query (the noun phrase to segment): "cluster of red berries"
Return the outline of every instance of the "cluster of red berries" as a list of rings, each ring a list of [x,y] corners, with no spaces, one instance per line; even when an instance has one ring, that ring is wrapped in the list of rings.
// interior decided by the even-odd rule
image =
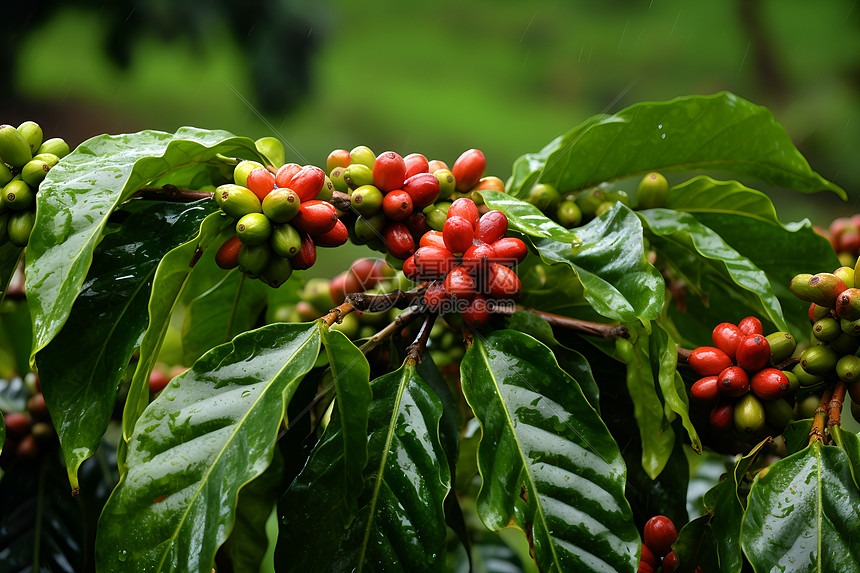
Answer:
[[[430,310],[443,313],[455,309],[446,307],[453,302],[466,322],[473,326],[481,326],[488,321],[495,301],[515,299],[521,289],[521,282],[512,267],[523,260],[528,251],[524,241],[514,237],[505,237],[508,227],[507,217],[500,211],[492,210],[480,215],[477,205],[469,198],[459,198],[450,205],[442,231],[429,230],[419,239],[419,248],[403,263],[403,273],[412,281],[432,281],[425,294],[425,303]]]
[[[25,412],[10,411],[0,413],[3,417],[6,430],[6,435],[0,455],[0,468],[6,469],[15,460],[31,460],[52,449],[58,444],[57,436],[52,423],[45,401],[38,384],[38,378],[33,374],[29,374],[26,384],[31,394],[27,401]]]
[[[350,151],[340,149],[332,151],[327,160],[330,179],[335,189],[350,195],[350,212],[357,216],[348,222],[348,228],[354,242],[367,245],[376,250],[390,253],[395,259],[404,260],[413,254],[421,237],[430,229],[442,230],[450,200],[468,195],[481,200],[475,191],[485,189],[504,190],[504,184],[497,177],[482,177],[487,162],[481,150],[471,149],[461,154],[450,170],[444,162],[437,160],[428,161],[423,155],[415,153],[402,157],[395,151],[387,151],[377,156],[367,146],[359,146]]]
[[[216,255],[216,262],[221,268],[230,269],[237,267],[248,276],[260,279],[275,288],[287,280],[294,269],[305,270],[316,262],[316,247],[337,247],[348,241],[348,233],[335,208],[328,200],[332,198],[333,186],[321,169],[310,165],[303,166],[293,163],[284,164],[274,173],[260,164],[252,161],[242,161],[234,168],[234,183],[218,186],[213,197],[225,214],[236,220],[235,234],[222,245]]]
[[[842,264],[849,265],[853,265],[860,252],[860,214],[855,214],[849,217],[840,217],[833,220],[827,229],[816,226],[814,230],[830,241]]]
[[[644,526],[640,562],[638,568],[638,573],[656,573],[660,570],[664,573],[671,573],[675,571],[679,564],[677,556],[671,547],[678,537],[678,533],[674,524],[667,516],[659,515],[649,519]]]
[[[775,332],[765,337],[761,323],[756,317],[746,317],[737,325],[727,322],[717,325],[712,332],[713,346],[698,347],[690,353],[688,360],[690,366],[701,378],[691,386],[691,395],[698,400],[714,404],[710,417],[710,424],[718,430],[728,430],[733,424],[744,435],[756,435],[764,428],[767,422],[781,430],[791,418],[794,406],[785,401],[798,387],[797,378],[791,373],[772,367],[790,358],[797,344],[788,332]],[[773,414],[767,415],[773,409]]]

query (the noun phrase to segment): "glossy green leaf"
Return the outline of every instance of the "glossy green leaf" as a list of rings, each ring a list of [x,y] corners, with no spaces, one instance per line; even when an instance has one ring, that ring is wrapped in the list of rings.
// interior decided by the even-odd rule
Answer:
[[[201,222],[213,209],[213,202],[207,200],[191,204],[140,202],[134,205],[135,211],[129,215],[120,231],[108,234],[96,248],[88,277],[63,329],[36,356],[42,390],[61,443],[72,489],[78,487],[77,468],[99,445],[115,406],[117,386],[146,328],[148,303],[154,274],[162,257],[177,244],[185,242],[197,232]]]
[[[15,246],[9,241],[4,244],[0,245],[0,303],[5,298],[6,290],[11,280],[20,259],[23,249]]]
[[[788,286],[795,275],[802,272],[831,272],[841,265],[829,241],[814,231],[808,221],[784,226],[778,225],[754,225],[745,217],[722,216],[698,213],[697,218],[722,236],[730,238],[728,242],[740,253],[748,258],[759,268],[767,274],[769,281],[780,301],[786,321],[789,325],[793,334],[801,339],[808,336],[808,302],[801,301],[790,292]]]
[[[232,528],[239,489],[262,473],[271,461],[274,444],[286,408],[302,378],[312,368],[320,348],[320,325],[278,323],[237,336],[232,342],[212,349],[185,373],[173,379],[139,419],[129,442],[125,463],[128,469],[109,499],[99,521],[96,556],[99,571],[195,571],[210,573],[216,550]]]
[[[844,190],[814,172],[769,110],[725,91],[709,96],[688,96],[662,102],[636,104],[610,116],[592,118],[552,142],[531,160],[517,165],[515,175],[520,184],[510,184],[508,191],[519,197],[536,180],[554,185],[561,191],[584,189],[603,182],[633,176],[641,176],[651,171],[721,171],[748,177],[776,186],[803,192],[832,191],[842,198],[846,197]],[[526,173],[527,169],[541,172],[538,177]]]
[[[486,338],[476,336],[460,367],[463,392],[481,424],[482,436],[478,457],[483,483],[477,502],[480,518],[491,530],[501,530],[511,525],[531,533],[537,562],[542,571],[620,571],[634,569],[639,545],[639,536],[633,524],[629,505],[624,498],[625,467],[618,448],[599,416],[589,404],[575,380],[559,368],[550,350],[535,339],[515,331],[494,331]]]
[[[660,323],[654,322],[652,326],[652,331],[649,337],[649,345],[648,352],[651,359],[652,371],[658,383],[664,403],[670,410],[680,418],[683,426],[687,432],[692,449],[698,453],[702,453],[702,445],[689,414],[689,405],[686,388],[677,369],[678,346],[671,336]]]
[[[282,486],[284,467],[283,458],[276,449],[270,466],[260,475],[240,490],[236,510],[235,524],[225,545],[234,571],[258,572],[269,547],[269,540],[266,533],[266,523],[276,505]]]
[[[665,208],[694,214],[698,212],[728,212],[741,213],[767,221],[778,221],[776,211],[769,197],[760,191],[748,187],[737,181],[720,181],[707,176],[699,176],[672,187],[667,198]]]
[[[629,323],[628,328],[631,332],[632,344],[632,352],[630,356],[618,355],[626,365],[626,381],[628,393],[633,404],[633,414],[639,429],[642,453],[641,464],[646,473],[651,479],[655,479],[662,472],[672,453],[676,436],[658,393],[658,382],[653,371],[649,351],[649,338],[646,328]],[[627,341],[617,341],[621,345],[631,344]]]
[[[414,366],[406,365],[371,382],[373,393],[368,428],[368,461],[364,475],[364,488],[359,498],[357,512],[345,505],[343,499],[343,449],[339,416],[335,415],[298,478],[292,483],[279,504],[282,526],[279,534],[275,565],[284,571],[356,571],[379,570],[380,563],[386,571],[441,571],[444,566],[446,528],[442,505],[450,485],[450,475],[438,437],[438,425],[443,411],[439,400],[418,375]]]
[[[336,397],[334,405],[338,411],[340,423],[340,435],[344,464],[342,472],[343,478],[343,495],[347,501],[357,499],[362,490],[363,484],[362,474],[368,459],[367,443],[368,423],[368,410],[373,397],[370,385],[370,365],[362,352],[340,331],[323,328],[322,340],[329,363]]]
[[[833,426],[830,431],[835,443],[844,451],[850,463],[850,469],[855,485],[860,489],[860,435],[849,431],[840,426]]]
[[[600,401],[599,399],[600,391],[591,369],[589,362],[582,353],[564,346],[560,346],[553,349],[554,354],[561,368],[568,374],[577,381],[586,398],[595,410],[600,412]]]
[[[13,360],[0,365],[0,376],[7,375],[30,372],[29,361],[31,337],[31,326],[29,308],[25,299],[15,301],[4,301],[0,306],[0,344]]]
[[[577,243],[578,241],[575,233],[563,227],[545,215],[535,206],[530,203],[514,198],[504,193],[488,190],[479,191],[490,209],[499,210],[507,216],[509,229],[534,237],[549,238],[568,243]]]
[[[583,285],[573,268],[566,264],[545,264],[539,257],[528,257],[515,269],[523,285],[518,301],[524,308],[538,308],[545,311],[581,319],[599,322],[605,319],[595,311],[584,295]]]
[[[158,355],[170,318],[178,299],[200,253],[210,247],[217,236],[226,228],[232,225],[232,220],[215,211],[201,222],[199,234],[191,240],[173,249],[164,256],[156,269],[152,284],[152,292],[148,305],[149,321],[140,344],[140,356],[129,388],[123,413],[123,439],[127,442],[130,438],[137,420],[149,402],[148,383],[150,373]]]
[[[767,275],[726,243],[724,239],[689,214],[667,209],[651,209],[639,212],[654,246],[662,259],[672,270],[674,275],[684,279],[692,295],[700,292],[700,296],[707,297],[707,287],[703,284],[706,280],[716,288],[738,291],[734,298],[741,298],[753,314],[768,318],[781,332],[789,329],[784,319],[780,303],[769,284]]]
[[[860,518],[860,492],[853,480],[849,461],[841,448],[822,445],[816,441],[804,450],[771,464],[766,475],[760,475],[753,484],[741,530],[741,539],[744,553],[757,571],[784,570],[800,573],[809,572],[834,572],[847,573],[860,571],[860,538],[853,533]]]
[[[222,271],[212,277],[216,279],[206,291],[193,298],[187,306],[182,331],[183,359],[185,364],[191,364],[210,348],[228,341],[240,333],[252,329],[256,324],[266,304],[268,287],[262,281],[249,279],[237,269],[226,272]]]
[[[582,243],[579,247],[552,239],[532,239],[544,262],[568,264],[576,273],[584,288],[584,296],[597,312],[607,318],[624,322],[655,319],[662,308],[665,294],[664,283],[659,271],[647,262],[644,254],[642,225],[637,216],[628,208],[618,202],[615,207],[576,231]]]
[[[253,140],[246,138],[239,138],[223,131],[212,131],[186,127],[173,134],[155,131],[146,131],[130,134],[97,136],[84,142],[52,169],[41,184],[37,200],[37,216],[27,251],[27,296],[32,308],[34,331],[32,352],[33,356],[54,337],[66,321],[74,299],[78,296],[93,258],[93,252],[101,237],[110,214],[142,187],[153,183],[173,171],[201,169],[204,164],[216,162],[216,154],[252,157],[258,157]]]

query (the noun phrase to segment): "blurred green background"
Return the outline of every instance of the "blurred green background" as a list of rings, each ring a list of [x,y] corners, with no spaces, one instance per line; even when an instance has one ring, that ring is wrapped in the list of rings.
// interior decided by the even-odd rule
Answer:
[[[774,192],[782,220],[808,218],[820,225],[855,211],[860,193],[860,8],[857,1],[751,0],[684,2],[680,0],[604,1],[504,0],[413,2],[392,1],[294,0],[201,3],[193,0],[156,0],[148,3],[81,1],[18,3],[8,7],[0,48],[7,80],[0,96],[1,122],[39,121],[50,136],[59,135],[76,144],[93,135],[151,129],[173,130],[183,125],[222,129],[252,137],[277,135],[295,149],[287,160],[323,165],[329,150],[366,144],[376,151],[418,152],[451,162],[465,149],[479,147],[488,157],[488,173],[507,179],[513,161],[598,112],[615,112],[633,103],[727,90],[770,108],[817,171],[845,188],[851,196],[847,204],[830,195],[803,196]]]

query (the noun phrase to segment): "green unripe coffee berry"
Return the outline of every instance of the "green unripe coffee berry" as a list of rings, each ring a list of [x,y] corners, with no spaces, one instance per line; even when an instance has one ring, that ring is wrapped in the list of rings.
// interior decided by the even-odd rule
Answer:
[[[14,246],[23,247],[27,245],[33,226],[35,218],[35,211],[29,211],[14,212],[10,213],[7,225],[7,233],[10,241]]]
[[[526,200],[534,205],[544,213],[554,213],[557,209],[561,199],[558,190],[554,187],[545,183],[538,183],[529,190]]]
[[[566,200],[561,203],[558,208],[556,214],[556,218],[559,223],[566,228],[572,228],[578,226],[582,221],[582,211],[574,200]]]
[[[359,217],[355,219],[354,232],[356,240],[361,244],[370,242],[381,237],[382,232],[387,222],[387,217],[383,213],[379,213],[369,218]]]
[[[258,197],[251,191],[245,187],[236,185],[228,188],[221,192],[221,200],[220,205],[222,210],[229,216],[237,220],[249,213],[262,213],[262,206]]]
[[[334,185],[329,177],[325,175],[324,183],[320,191],[314,199],[317,200],[327,201],[330,202],[332,198],[335,189]]]
[[[812,326],[812,332],[816,339],[825,342],[830,341],[841,335],[843,331],[840,325],[840,321],[830,317],[824,317],[815,322]]]
[[[39,154],[49,153],[54,155],[61,159],[70,153],[69,145],[61,138],[52,138],[43,142],[42,144],[38,149],[36,153]]]
[[[345,179],[345,174],[346,168],[342,167],[334,167],[329,174],[329,178],[333,185],[335,190],[344,193],[348,192],[349,187]]]
[[[860,337],[855,336],[844,333],[837,338],[829,342],[830,347],[840,356],[855,353],[860,347]]]
[[[595,217],[599,217],[606,212],[612,209],[617,202],[615,201],[604,201],[596,208],[594,213]]]
[[[433,174],[438,180],[440,189],[438,199],[442,200],[450,198],[456,189],[456,181],[452,172],[447,169],[437,169]]]
[[[373,175],[372,168],[360,163],[349,165],[344,172],[344,180],[350,189],[356,189],[365,185],[373,185]]]
[[[799,400],[796,407],[795,419],[799,420],[813,417],[821,401],[821,395],[813,393],[807,395]]]
[[[595,215],[595,211],[600,204],[604,202],[603,195],[598,193],[597,187],[579,192],[575,195],[575,203],[579,206],[584,218],[590,218]]]
[[[849,355],[843,356],[838,360],[835,368],[838,378],[847,383],[857,381],[860,376],[860,358],[850,353]]]
[[[243,160],[236,165],[233,171],[233,180],[235,184],[243,187],[247,187],[247,178],[251,171],[258,168],[264,168],[264,166],[258,162],[249,160]]]
[[[667,181],[663,175],[657,172],[653,172],[646,175],[640,182],[637,189],[637,204],[639,209],[645,209],[658,208],[664,206],[669,192],[669,186]]]
[[[754,435],[763,429],[766,421],[766,413],[764,407],[759,399],[754,394],[750,392],[739,398],[735,405],[733,413],[735,425],[738,431],[746,435]]]
[[[374,215],[380,211],[383,199],[383,194],[378,188],[372,185],[362,185],[353,191],[350,201],[352,209],[360,215],[366,218]]]
[[[253,246],[259,245],[268,241],[273,229],[272,224],[268,217],[261,213],[249,213],[240,218],[237,223],[235,228],[237,236],[244,245]]]
[[[813,386],[818,384],[823,380],[822,376],[811,374],[806,371],[801,364],[797,364],[791,371],[798,380],[799,384],[802,388]]]
[[[258,152],[267,158],[272,166],[278,168],[285,164],[285,150],[283,145],[280,140],[274,137],[264,137],[255,141],[255,146]]]
[[[316,277],[308,280],[300,294],[302,300],[307,302],[320,312],[326,312],[336,306],[335,302],[332,297],[331,290],[329,287],[329,280],[322,278]]]
[[[5,244],[8,240],[7,229],[8,221],[10,217],[10,213],[7,211],[0,211],[0,245]]]
[[[799,389],[800,385],[799,380],[793,371],[783,371],[784,375],[785,375],[789,382],[790,387],[789,392],[791,394],[795,393]]]
[[[842,266],[834,271],[833,274],[837,276],[844,283],[847,288],[855,288],[855,277],[854,270],[853,266]]]
[[[819,345],[808,348],[801,356],[801,360],[800,364],[807,373],[819,376],[827,376],[833,372],[839,357],[828,345]]]
[[[53,167],[58,163],[60,158],[54,154],[50,153],[39,153],[33,156],[33,160],[39,160],[45,162],[49,167]]]
[[[238,266],[241,271],[252,278],[256,278],[261,275],[268,265],[272,257],[272,251],[267,243],[253,246],[249,245],[243,245],[239,252],[238,259]]]
[[[357,146],[351,150],[349,154],[350,158],[350,166],[357,164],[361,164],[371,169],[373,168],[376,158],[374,152],[366,146]]]
[[[15,211],[22,211],[30,209],[35,204],[35,195],[30,187],[25,181],[16,179],[12,181],[3,189],[2,196],[2,203],[9,209]]]
[[[339,331],[351,339],[355,339],[358,335],[361,328],[360,322],[356,314],[353,313],[343,316],[343,317],[340,323],[335,322],[331,325],[331,329]]]
[[[845,334],[849,335],[853,337],[860,337],[860,319],[852,321],[843,318],[839,320],[840,330]]]
[[[39,184],[43,181],[48,172],[52,167],[45,162],[34,158],[23,167],[21,174],[23,181],[33,188],[38,188]]]
[[[280,224],[273,227],[272,233],[270,239],[270,245],[275,254],[283,258],[289,258],[295,256],[301,250],[301,237],[297,231],[292,225],[286,224]]]
[[[22,135],[30,147],[31,153],[35,155],[42,144],[43,136],[43,130],[36,122],[30,121],[25,121],[16,128]]]
[[[301,200],[299,196],[295,191],[285,188],[277,188],[267,194],[264,198],[261,204],[263,213],[267,217],[274,223],[286,223],[292,219],[298,212],[301,204]]]
[[[796,348],[796,342],[792,336],[786,332],[775,332],[765,337],[770,346],[771,356],[770,360],[772,364],[777,364],[789,358]]]
[[[14,127],[10,125],[4,125],[0,127],[0,155],[4,162],[15,168],[21,168],[32,159],[33,154],[27,141],[21,133]]]
[[[0,161],[0,188],[5,187],[14,177],[12,172],[4,162]]]
[[[444,210],[433,205],[432,204],[430,210],[426,209],[423,211],[426,217],[426,222],[431,229],[441,232],[443,230],[444,224],[447,219],[447,214]]]
[[[278,288],[289,279],[293,271],[292,266],[289,259],[278,256],[273,256],[260,277],[263,282],[273,288]]]
[[[794,408],[786,399],[778,399],[776,400],[761,400],[765,410],[767,423],[781,433],[793,419],[794,415]]]

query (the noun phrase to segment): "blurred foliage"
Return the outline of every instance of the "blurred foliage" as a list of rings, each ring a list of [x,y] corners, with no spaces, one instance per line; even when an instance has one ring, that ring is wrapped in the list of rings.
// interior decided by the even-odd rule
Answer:
[[[225,129],[248,136],[278,135],[295,149],[287,159],[321,164],[331,149],[366,144],[377,151],[393,148],[404,154],[416,151],[451,162],[465,149],[476,146],[487,152],[488,172],[507,179],[513,159],[541,146],[594,113],[616,111],[632,103],[728,90],[770,108],[818,172],[847,189],[851,196],[847,205],[832,197],[788,198],[774,192],[780,214],[786,221],[809,216],[817,225],[854,211],[860,192],[860,165],[853,157],[860,135],[860,9],[854,0],[814,3],[797,0],[740,0],[691,4],[676,0],[590,2],[520,1],[357,2],[297,0],[243,3],[174,1],[101,3],[78,1],[11,4],[6,20],[18,24],[3,35],[3,59],[14,72],[12,89],[4,91],[5,122],[33,117],[75,143],[94,134],[152,128],[173,130],[182,125]]]

